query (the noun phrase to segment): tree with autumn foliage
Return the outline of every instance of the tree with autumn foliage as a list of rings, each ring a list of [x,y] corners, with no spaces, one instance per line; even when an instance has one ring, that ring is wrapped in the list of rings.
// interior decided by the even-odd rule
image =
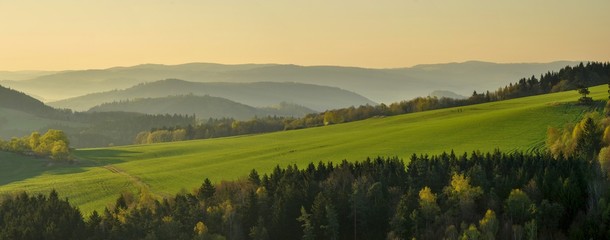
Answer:
[[[14,138],[7,142],[0,141],[0,150],[12,152],[27,155],[34,155],[40,157],[47,157],[57,161],[64,160],[71,160],[69,143],[70,142],[66,134],[62,130],[49,129],[45,134],[41,135],[37,132],[33,132],[29,136],[25,136],[21,138]]]

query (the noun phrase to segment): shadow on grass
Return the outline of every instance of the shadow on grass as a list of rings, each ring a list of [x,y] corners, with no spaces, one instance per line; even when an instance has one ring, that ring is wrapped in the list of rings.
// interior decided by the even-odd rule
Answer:
[[[90,149],[88,150],[81,150],[77,151],[74,155],[78,162],[92,166],[103,166],[112,164],[116,164],[124,162],[123,158],[125,158],[132,154],[140,153],[135,151],[122,150],[112,149]]]
[[[66,175],[86,172],[87,168],[98,167],[125,162],[122,158],[126,155],[136,153],[132,151],[116,150],[101,149],[99,150],[88,150],[75,154],[75,160],[70,162],[56,162],[52,160],[20,155],[12,153],[0,152],[0,186],[33,178],[44,174],[53,175]]]

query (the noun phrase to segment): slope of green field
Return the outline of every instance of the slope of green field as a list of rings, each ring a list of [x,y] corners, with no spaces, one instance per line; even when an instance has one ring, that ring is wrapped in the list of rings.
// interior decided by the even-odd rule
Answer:
[[[49,165],[44,161],[7,154],[0,155],[0,191],[5,193],[22,190],[37,192],[55,188],[85,212],[104,207],[114,202],[120,192],[146,190],[158,196],[169,196],[183,189],[189,191],[199,186],[205,177],[215,181],[235,179],[246,175],[254,167],[260,172],[268,172],[276,165],[297,164],[302,167],[310,162],[347,160],[356,161],[375,156],[397,156],[406,160],[414,153],[433,154],[454,150],[458,153],[469,152],[474,150],[491,151],[498,148],[504,151],[524,151],[543,147],[547,126],[560,126],[577,121],[589,108],[575,105],[578,95],[576,91],[566,92],[456,108],[438,110],[392,117],[373,118],[368,120],[323,127],[256,135],[160,144],[77,150],[75,154],[79,160],[76,164]],[[591,88],[593,99],[607,99],[606,86]]]

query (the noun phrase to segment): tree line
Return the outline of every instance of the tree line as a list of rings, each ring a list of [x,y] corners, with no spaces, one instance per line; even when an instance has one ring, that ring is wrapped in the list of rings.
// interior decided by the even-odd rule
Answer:
[[[215,119],[211,118],[204,122],[193,125],[189,124],[184,127],[179,126],[173,127],[154,128],[147,131],[142,131],[136,135],[134,143],[139,144],[146,144],[162,142],[167,142],[188,140],[213,138],[240,135],[280,131],[284,130],[285,122],[290,121],[292,118],[279,117],[275,116],[273,117],[256,118],[246,121],[240,121],[228,118]]]
[[[277,167],[269,174],[260,175],[254,170],[244,179],[213,184],[206,178],[198,189],[161,200],[155,199],[145,192],[136,195],[129,193],[122,194],[113,206],[100,213],[94,212],[85,220],[76,208],[67,205],[67,200],[58,200],[54,192],[48,197],[40,195],[28,197],[25,193],[4,197],[0,204],[0,239],[21,239],[41,236],[69,236],[64,239],[323,239],[556,239],[603,239],[609,237],[610,209],[607,172],[601,170],[599,162],[576,158],[557,158],[545,153],[504,153],[497,151],[491,153],[476,153],[457,155],[452,152],[434,156],[413,155],[407,165],[397,158],[375,158],[360,162],[312,163],[302,169],[293,164],[283,168]],[[28,221],[31,217],[40,223],[35,225]]]
[[[19,138],[14,137],[8,141],[4,141],[0,139],[0,151],[7,151],[25,155],[50,158],[54,160],[70,160],[70,142],[67,136],[63,131],[54,129],[49,129],[46,133],[42,135],[38,132],[34,132],[27,136]]]
[[[589,87],[606,84],[610,81],[610,62],[589,62],[585,64],[581,62],[578,66],[567,66],[556,72],[548,72],[537,77],[532,75],[530,78],[522,78],[516,83],[500,88],[493,93],[487,94],[483,97],[495,100],[502,100],[521,97],[562,91],[575,90],[581,87]]]
[[[573,90],[610,83],[610,62],[589,62],[572,67],[568,65],[556,72],[548,72],[537,77],[523,78],[517,82],[490,92],[479,93],[475,91],[468,99],[460,99],[429,97],[418,97],[411,100],[394,103],[387,105],[383,103],[375,106],[368,105],[330,110],[324,112],[309,114],[301,118],[273,117],[259,117],[246,121],[238,121],[230,118],[218,119],[210,119],[205,122],[193,125],[185,125],[150,129],[139,133],[134,141],[137,144],[211,138],[289,130],[323,126],[361,120],[379,116],[390,116],[438,109],[471,105],[555,92]],[[181,137],[184,130],[184,138],[174,138],[174,131],[178,131]]]
[[[139,132],[153,128],[158,128],[164,126],[185,126],[195,124],[196,120],[195,115],[180,115],[176,114],[152,115],[135,113],[119,112],[76,112],[66,116],[71,121],[84,124],[84,127],[78,126],[67,126],[59,124],[48,126],[51,128],[61,129],[65,131],[75,144],[75,147],[84,147],[118,145],[125,145],[133,143],[133,139]]]

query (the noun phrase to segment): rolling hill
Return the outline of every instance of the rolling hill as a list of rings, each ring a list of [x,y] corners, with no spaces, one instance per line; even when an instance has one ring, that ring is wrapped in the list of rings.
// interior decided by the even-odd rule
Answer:
[[[219,118],[233,118],[239,120],[249,120],[256,116],[262,117],[269,116],[296,117],[301,117],[314,112],[313,110],[293,104],[281,103],[275,108],[271,107],[265,108],[256,108],[229,100],[224,98],[208,96],[181,95],[156,98],[143,98],[132,100],[108,103],[101,104],[90,109],[89,112],[109,112],[113,111],[134,112],[150,114],[172,114],[190,115],[194,114],[198,119]]]
[[[224,98],[255,107],[268,107],[284,102],[300,105],[317,111],[370,104],[374,105],[375,103],[358,94],[334,87],[330,87],[308,84],[283,82],[227,83],[201,83],[172,79],[168,79],[150,83],[140,84],[127,89],[91,94],[50,103],[49,105],[60,108],[67,108],[82,111],[103,103],[140,98],[151,98],[190,94],[202,96],[207,95]]]
[[[75,155],[79,160],[76,164],[48,165],[46,161],[32,159],[0,152],[0,193],[26,190],[34,192],[48,192],[52,187],[86,213],[95,209],[99,210],[116,200],[117,195],[124,191],[148,191],[157,196],[170,196],[182,189],[188,191],[199,186],[206,176],[216,182],[226,179],[234,179],[244,176],[253,168],[263,173],[271,171],[274,166],[294,164],[304,168],[309,162],[346,160],[355,161],[377,156],[397,156],[407,161],[412,154],[432,154],[454,150],[458,154],[475,150],[492,151],[498,148],[504,151],[526,151],[543,148],[547,126],[559,127],[578,120],[590,108],[573,104],[579,96],[576,91],[571,91],[456,108],[445,109],[381,118],[372,118],[367,120],[315,128],[255,135],[159,144],[76,150]],[[607,85],[591,88],[592,97],[597,100],[607,100]]]
[[[248,64],[234,65],[227,65],[208,63],[186,63],[188,64],[174,65],[145,64],[129,67],[116,67],[105,69],[74,70],[70,71],[54,72],[40,76],[34,76],[29,79],[2,79],[1,84],[15,88],[31,94],[43,96],[48,100],[55,100],[83,95],[89,93],[126,88],[140,83],[156,81],[156,80],[169,78],[192,79],[201,79],[199,78],[211,79],[216,78],[219,72],[245,70],[268,65],[263,64],[259,65]],[[11,74],[6,73],[7,77],[15,76],[15,73]],[[68,88],[64,86],[72,86]]]
[[[531,63],[503,64],[475,61],[470,62],[420,65],[408,68],[382,69],[330,66],[307,66],[268,64],[254,64],[228,65],[205,63],[193,63],[178,65],[169,65],[147,64],[128,67],[57,72],[20,81],[0,81],[0,84],[14,88],[32,95],[43,97],[49,101],[74,97],[96,92],[127,88],[136,84],[171,78],[181,79],[196,82],[294,82],[337,87],[358,93],[376,102],[389,103],[413,98],[438,89],[447,89],[468,97],[474,91],[495,90],[499,87],[513,83],[524,77],[559,69],[568,65],[574,65],[578,62],[561,61],[548,63]]]
[[[37,115],[42,115],[51,114],[57,111],[51,107],[47,106],[42,102],[22,92],[17,91],[9,88],[4,87],[0,84],[0,107],[8,108],[23,111]]]
[[[8,140],[13,137],[21,137],[29,134],[34,131],[45,132],[49,129],[57,129],[62,130],[68,134],[70,141],[74,147],[89,147],[115,145],[124,145],[133,143],[135,136],[141,131],[168,126],[195,124],[195,118],[191,116],[149,115],[140,113],[122,112],[74,112],[55,109],[21,92],[0,86],[0,139]]]
[[[61,114],[61,112],[46,105],[40,101],[20,92],[0,86],[0,139],[9,139],[10,137],[27,135],[33,131],[43,129],[50,125],[62,125],[67,123],[67,121],[59,120],[51,117]]]

